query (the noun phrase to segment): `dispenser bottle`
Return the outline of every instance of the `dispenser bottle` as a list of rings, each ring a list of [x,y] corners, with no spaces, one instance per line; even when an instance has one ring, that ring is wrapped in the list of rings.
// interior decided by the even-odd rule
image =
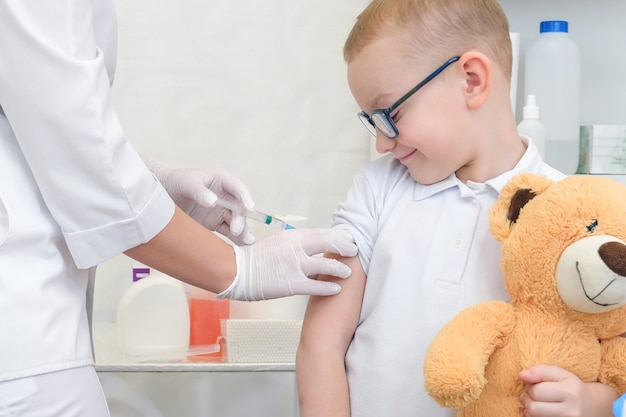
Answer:
[[[530,137],[532,141],[538,149],[541,156],[545,159],[545,128],[540,119],[540,111],[537,105],[535,96],[531,94],[526,97],[526,102],[523,108],[523,120],[519,123],[518,128],[519,134]]]
[[[190,323],[187,297],[183,284],[171,277],[148,268],[134,268],[133,273],[133,284],[125,293],[120,301],[117,312],[117,326],[119,346],[125,354],[135,356],[175,356],[187,354],[189,346]]]
[[[574,174],[578,165],[580,116],[581,64],[580,50],[568,33],[568,21],[542,21],[540,25],[540,35],[527,49],[525,68],[525,96],[532,95],[536,96],[536,103],[541,111],[541,120],[545,128],[545,159],[547,163],[566,174]]]

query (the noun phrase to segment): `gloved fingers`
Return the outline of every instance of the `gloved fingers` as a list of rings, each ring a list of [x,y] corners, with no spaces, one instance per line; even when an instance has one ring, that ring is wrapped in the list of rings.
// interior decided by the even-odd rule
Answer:
[[[225,236],[232,241],[235,245],[239,246],[244,245],[250,245],[254,243],[256,239],[252,233],[247,225],[244,228],[238,235],[234,234],[231,229],[228,223],[225,222],[216,227],[215,231]]]
[[[227,223],[223,223],[216,227],[215,231],[225,236],[230,240],[236,245],[239,246],[243,244],[241,235],[234,235],[231,231],[229,226]]]
[[[229,215],[230,219],[230,230],[234,235],[239,236],[247,226],[246,217],[240,213],[234,212],[225,212],[225,217]]]
[[[299,229],[302,234],[302,247],[307,255],[312,255],[320,253],[334,253],[342,256],[351,257],[356,255],[358,251],[355,242],[354,238],[351,233],[345,230],[333,229]]]
[[[243,245],[251,245],[255,243],[256,239],[256,238],[247,225],[239,236],[239,239]]]
[[[221,170],[217,170],[211,175],[205,175],[204,184],[207,188],[213,189],[217,182],[224,194],[231,195],[225,198],[232,200],[236,200],[237,204],[242,204],[247,209],[252,210],[254,207],[254,203],[250,193],[246,185],[238,178],[229,172]]]
[[[332,282],[324,281],[318,281],[311,279],[300,281],[292,285],[293,289],[294,295],[309,295],[328,296],[338,294],[341,290],[341,286],[336,283]]]
[[[197,199],[197,203],[202,206],[207,208],[211,208],[215,207],[218,197],[214,192],[208,189],[204,188],[200,191]]]
[[[341,262],[335,259],[328,258],[321,256],[313,256],[308,259],[301,262],[301,268],[304,274],[308,277],[314,277],[321,274],[324,275],[329,275],[344,279],[349,277],[352,272],[348,266]]]
[[[177,181],[172,181],[172,184],[169,184],[168,193],[173,194],[178,197],[188,200],[205,208],[214,208],[215,204],[218,199],[218,195],[213,191],[204,186],[203,182],[195,175],[182,169],[178,174]]]
[[[171,195],[191,200],[200,205],[207,207],[212,206],[217,199],[217,196],[214,191],[205,186],[202,176],[194,169],[180,168],[173,168],[168,170],[167,175],[161,175],[162,181]]]
[[[239,237],[238,244],[242,244],[249,245],[255,242],[256,240],[249,227],[245,216],[241,214],[236,212],[226,211],[223,216],[226,223],[229,223],[229,228],[232,235]]]

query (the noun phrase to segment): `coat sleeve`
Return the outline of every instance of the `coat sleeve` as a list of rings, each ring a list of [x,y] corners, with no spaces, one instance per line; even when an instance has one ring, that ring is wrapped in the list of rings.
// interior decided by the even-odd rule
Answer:
[[[97,46],[94,31],[94,13],[91,0],[40,1],[36,0],[5,0],[0,3],[0,106],[9,123],[18,145],[35,180],[47,208],[61,229],[76,264],[81,268],[89,267],[149,240],[165,226],[173,214],[174,205],[165,191],[145,166],[126,138],[112,104],[110,80],[102,50]]]

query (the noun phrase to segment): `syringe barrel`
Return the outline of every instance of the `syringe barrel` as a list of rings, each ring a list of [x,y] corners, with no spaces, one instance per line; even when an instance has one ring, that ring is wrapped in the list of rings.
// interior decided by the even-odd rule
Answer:
[[[261,212],[255,211],[248,211],[245,216],[252,218],[269,226],[275,228],[283,230],[289,228],[285,222],[279,219],[267,214]]]

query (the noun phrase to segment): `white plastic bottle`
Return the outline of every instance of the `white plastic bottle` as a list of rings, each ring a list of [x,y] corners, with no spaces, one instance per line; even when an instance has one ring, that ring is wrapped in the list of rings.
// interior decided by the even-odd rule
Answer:
[[[545,128],[545,159],[547,163],[566,174],[574,174],[578,165],[580,117],[581,59],[579,47],[568,35],[568,21],[542,21],[540,25],[540,36],[527,48],[525,67],[525,96],[535,95],[537,105],[541,110],[541,120]]]
[[[149,275],[134,282],[125,293],[120,301],[117,312],[117,326],[119,345],[122,351],[128,355],[139,356],[176,357],[187,353],[189,346],[190,324],[188,303],[184,285],[178,280],[156,271],[149,271]],[[144,275],[147,268],[141,268]],[[133,276],[139,275],[133,270]]]
[[[538,149],[541,156],[545,159],[545,128],[540,119],[540,110],[536,103],[535,96],[531,94],[526,97],[526,102],[523,108],[523,120],[518,125],[518,130],[519,134],[530,137],[532,141]]]

